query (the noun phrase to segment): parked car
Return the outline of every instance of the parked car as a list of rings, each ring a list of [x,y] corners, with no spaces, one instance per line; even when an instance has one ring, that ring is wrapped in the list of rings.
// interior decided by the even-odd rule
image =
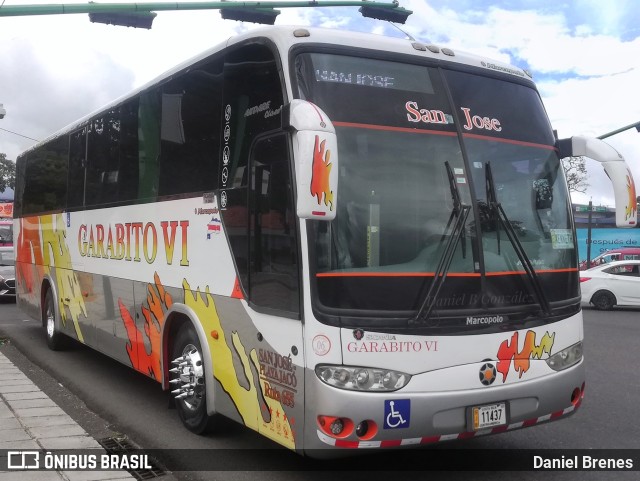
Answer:
[[[585,305],[592,304],[596,309],[609,310],[616,306],[640,306],[640,260],[627,260],[625,261],[616,261],[594,267],[580,273],[580,283],[582,294],[582,303]]]
[[[600,265],[621,260],[640,260],[640,247],[619,247],[621,248],[612,249],[605,252],[592,259],[590,268]],[[579,265],[580,270],[584,270],[587,269],[587,263],[584,259]]]
[[[13,247],[0,247],[0,299],[11,298],[15,298],[16,294],[15,287],[15,256]]]
[[[0,219],[0,246],[13,246],[13,221],[5,219]]]

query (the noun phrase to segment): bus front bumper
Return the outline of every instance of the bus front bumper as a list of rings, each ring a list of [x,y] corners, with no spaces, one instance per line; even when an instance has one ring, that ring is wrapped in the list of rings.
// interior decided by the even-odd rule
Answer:
[[[415,392],[410,390],[411,382],[402,390],[390,393],[355,392],[333,388],[321,382],[311,370],[307,374],[305,436],[304,449],[306,454],[312,457],[323,457],[327,451],[417,446],[446,441],[467,439],[483,435],[500,433],[553,421],[569,416],[579,408],[584,396],[584,359],[576,365],[568,369],[535,379],[499,386],[464,390],[432,392]],[[497,426],[474,430],[472,426],[471,414],[473,407],[490,405],[503,402],[506,407],[506,423]],[[402,407],[405,423],[385,423],[385,417],[389,415],[390,400]],[[334,434],[329,424],[336,419],[340,419],[344,429],[340,434]],[[369,429],[364,435],[358,435],[356,428],[365,421]]]

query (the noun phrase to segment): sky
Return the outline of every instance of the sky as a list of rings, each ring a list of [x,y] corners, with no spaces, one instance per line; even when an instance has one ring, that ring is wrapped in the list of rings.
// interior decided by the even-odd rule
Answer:
[[[527,69],[532,73],[553,126],[561,138],[577,135],[598,136],[640,121],[640,4],[635,0],[400,0],[401,6],[414,12],[401,28],[417,40],[485,56]],[[20,17],[0,17],[0,101],[8,113],[0,122],[0,151],[13,160],[23,151],[63,127],[151,80],[172,67],[234,35],[259,27],[255,24],[222,20],[218,11],[159,12],[151,30],[120,27],[90,23],[87,14]],[[361,17],[356,8],[282,9],[276,25],[318,26],[404,37],[402,33],[388,23]],[[598,162],[587,160],[589,186],[585,194],[572,194],[574,202],[613,206],[613,189]],[[606,140],[626,158],[636,181],[640,186],[640,133],[632,129]],[[44,3],[88,3],[75,0],[0,0],[2,6]]]

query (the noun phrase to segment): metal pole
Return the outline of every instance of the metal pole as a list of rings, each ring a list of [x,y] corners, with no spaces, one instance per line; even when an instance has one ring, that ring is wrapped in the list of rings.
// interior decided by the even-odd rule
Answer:
[[[182,10],[196,10],[242,8],[262,8],[266,9],[279,8],[324,7],[368,6],[395,11],[409,11],[399,6],[397,2],[387,3],[364,0],[328,0],[326,1],[233,1],[203,2],[186,2],[164,3],[153,2],[143,3],[104,3],[70,4],[14,5],[5,5],[0,8],[0,16],[21,16],[67,14],[98,13],[123,13]]]
[[[600,139],[603,139],[633,128],[636,128],[640,133],[640,122],[638,122],[613,131],[602,135],[596,138]]]

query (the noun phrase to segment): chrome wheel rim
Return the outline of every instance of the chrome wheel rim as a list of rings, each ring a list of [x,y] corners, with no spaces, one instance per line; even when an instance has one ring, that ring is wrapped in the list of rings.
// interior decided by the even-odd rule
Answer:
[[[50,339],[54,336],[55,330],[55,321],[54,312],[52,306],[49,304],[46,309],[46,327],[47,335]]]
[[[182,351],[182,355],[171,362],[175,367],[170,371],[177,375],[171,382],[178,388],[171,392],[177,400],[181,400],[185,407],[191,411],[195,411],[199,409],[204,399],[204,387],[205,385],[203,363],[201,354],[194,344],[187,344]]]

